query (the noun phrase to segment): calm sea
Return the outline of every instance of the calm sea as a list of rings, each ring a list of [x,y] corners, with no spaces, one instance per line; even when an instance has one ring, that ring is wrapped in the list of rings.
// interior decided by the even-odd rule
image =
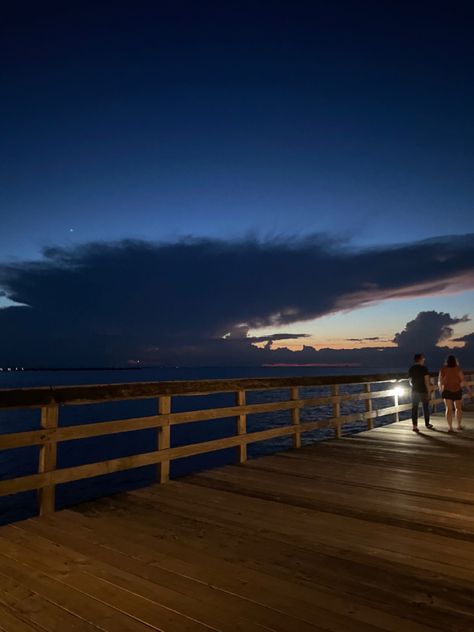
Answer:
[[[234,368],[230,367],[180,368],[176,367],[133,370],[0,372],[0,388],[22,388],[34,386],[115,383],[180,380],[221,379],[245,377],[382,374],[400,371],[393,368],[365,369],[359,368],[271,367]],[[141,430],[122,434],[64,442],[58,446],[58,468],[78,465],[151,451],[156,445],[156,430]],[[132,489],[152,483],[156,475],[156,468],[151,466],[57,486],[57,507],[60,508],[94,498]],[[99,404],[61,407],[59,424],[63,426],[113,420],[155,414],[157,402],[149,399]],[[235,419],[230,418],[182,425],[172,428],[171,445],[176,446],[234,435]],[[27,447],[0,452],[0,480],[37,473],[39,451],[38,447]],[[236,455],[235,448],[177,460],[171,463],[171,477],[175,478],[193,472],[234,462]],[[36,492],[28,492],[0,498],[0,524],[36,515]],[[0,411],[0,434],[39,429],[39,410],[11,411]],[[214,394],[216,395],[177,397],[173,398],[173,412],[234,405],[233,394]],[[248,432],[285,425],[290,422],[290,411],[248,415]],[[250,459],[291,447],[291,437],[283,437],[247,446]],[[289,399],[288,388],[267,392],[251,392],[247,394],[247,403],[259,403]],[[327,405],[301,410],[301,421],[307,421],[330,418],[332,411]],[[306,444],[333,436],[333,430],[320,429],[303,435],[301,443]],[[301,390],[302,398],[329,395],[329,386]],[[342,414],[365,410],[363,401],[342,405]],[[365,429],[365,423],[355,423],[344,426],[344,435]],[[361,391],[362,386],[341,387],[341,393]],[[392,399],[387,401],[379,400],[377,407],[391,405]]]

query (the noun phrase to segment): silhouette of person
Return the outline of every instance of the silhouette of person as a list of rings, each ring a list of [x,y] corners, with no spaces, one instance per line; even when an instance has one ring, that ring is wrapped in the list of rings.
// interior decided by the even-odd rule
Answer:
[[[464,375],[454,355],[449,355],[444,366],[440,369],[438,377],[438,386],[445,403],[445,414],[448,425],[448,432],[453,432],[453,408],[456,410],[457,430],[462,430],[462,389],[464,385]],[[468,391],[472,394],[470,387]]]
[[[426,428],[434,428],[430,421],[429,401],[432,389],[428,370],[425,365],[425,358],[423,354],[418,353],[414,355],[414,363],[409,370],[409,378],[412,391],[412,423],[414,432],[418,432],[418,416],[419,404],[422,404]]]

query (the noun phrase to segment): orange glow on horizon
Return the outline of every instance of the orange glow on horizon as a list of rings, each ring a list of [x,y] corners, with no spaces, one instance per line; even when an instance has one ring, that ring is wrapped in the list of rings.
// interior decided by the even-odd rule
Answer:
[[[286,342],[283,340],[275,341],[270,348],[273,350],[286,348],[292,351],[301,351],[305,347],[312,347],[317,350],[328,348],[336,350],[351,350],[367,348],[395,348],[398,346],[390,340],[383,339],[379,340],[370,340],[357,342],[344,339],[339,339],[329,338],[324,340],[313,338],[305,338],[304,342],[289,340]],[[463,348],[465,343],[448,340],[442,342],[437,346],[441,348],[446,347],[454,349],[458,349]],[[253,343],[257,348],[265,348],[266,342]]]
[[[389,340],[366,341],[356,342],[345,339],[329,338],[325,340],[318,338],[309,337],[297,341],[289,340],[287,341],[283,340],[275,341],[272,345],[272,349],[286,348],[292,351],[300,351],[305,347],[312,347],[319,350],[323,348],[340,349],[345,349],[350,350],[354,349],[388,347],[397,347],[394,343]],[[262,342],[253,344],[260,348],[264,348],[267,343]]]

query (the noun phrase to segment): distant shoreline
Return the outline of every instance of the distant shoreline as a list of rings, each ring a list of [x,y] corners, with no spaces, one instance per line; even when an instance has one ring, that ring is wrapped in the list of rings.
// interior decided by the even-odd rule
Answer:
[[[100,367],[26,367],[16,368],[0,367],[0,373],[48,372],[107,371],[132,371],[156,369],[190,369],[229,368],[254,369],[263,368],[295,368],[299,367],[316,368],[369,368],[357,363],[271,363],[259,365],[216,365],[182,366],[168,365],[152,366],[112,367],[108,366]]]
[[[167,369],[190,368],[234,368],[228,365],[204,366],[193,367],[179,366],[168,365],[170,366],[110,367],[59,367],[19,368],[0,368],[0,372],[5,372],[9,373],[18,372],[41,372],[88,371],[129,371],[153,369]],[[342,368],[346,367],[351,368],[362,368],[362,365],[357,363],[269,363],[269,364],[245,366],[240,368],[278,368],[293,367]]]
[[[140,370],[143,368],[150,368],[148,367],[62,367],[54,368],[41,367],[37,368],[0,368],[0,372],[8,372],[12,373],[17,372],[53,372],[62,371],[60,372],[69,371],[118,371],[123,370],[127,371],[134,370]]]

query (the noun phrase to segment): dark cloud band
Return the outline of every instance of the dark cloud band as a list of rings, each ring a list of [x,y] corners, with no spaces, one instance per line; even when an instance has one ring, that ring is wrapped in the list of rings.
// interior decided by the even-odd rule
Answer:
[[[243,361],[254,362],[254,348],[244,336],[249,328],[282,325],[316,318],[325,314],[399,296],[421,295],[435,291],[439,293],[474,287],[474,255],[471,236],[445,238],[387,248],[354,251],[316,236],[305,240],[245,241],[190,240],[162,244],[134,241],[90,244],[70,249],[48,249],[42,261],[0,265],[0,287],[10,299],[25,306],[0,309],[0,342],[4,361],[16,364],[40,364],[123,363],[136,356],[155,363],[182,361],[197,356],[200,362],[222,361],[239,347]],[[260,339],[267,343],[281,338],[300,338],[305,334],[278,334]],[[411,346],[408,329],[396,336],[400,347]],[[240,338],[223,340],[223,336],[234,331],[241,331]],[[448,327],[459,320],[448,319],[443,326]]]

